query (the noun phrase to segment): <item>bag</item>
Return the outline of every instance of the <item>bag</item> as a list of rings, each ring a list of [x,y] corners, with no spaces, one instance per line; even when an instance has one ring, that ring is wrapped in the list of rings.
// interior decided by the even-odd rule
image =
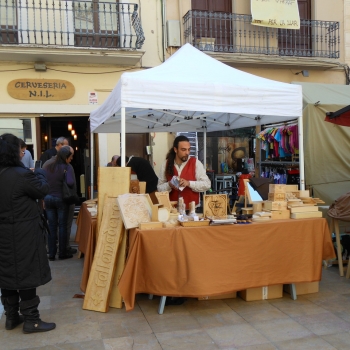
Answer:
[[[65,203],[70,204],[75,204],[79,202],[79,198],[77,195],[74,187],[71,188],[67,183],[67,172],[68,171],[64,170],[64,179],[62,187],[62,198]]]

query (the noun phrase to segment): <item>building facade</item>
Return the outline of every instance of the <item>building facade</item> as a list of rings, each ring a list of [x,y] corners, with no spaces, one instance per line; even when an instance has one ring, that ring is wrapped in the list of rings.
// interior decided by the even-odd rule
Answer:
[[[1,91],[0,108],[0,132],[13,132],[25,139],[33,153],[34,159],[39,159],[41,152],[53,145],[58,136],[67,136],[76,151],[77,175],[84,174],[88,169],[87,160],[90,155],[89,113],[103,103],[118,81],[122,73],[155,67],[171,56],[182,45],[189,43],[216,59],[228,65],[259,76],[283,82],[305,82],[335,84],[349,84],[349,70],[347,64],[350,60],[350,0],[298,0],[301,23],[300,30],[279,29],[252,25],[250,0],[137,0],[133,1],[99,0],[82,1],[70,0],[41,1],[37,0],[0,0],[0,87]],[[175,135],[164,133],[158,134],[128,136],[126,153],[146,157],[152,161],[157,173]],[[94,136],[96,166],[105,166],[114,154],[120,154],[119,134],[99,134]],[[152,145],[152,155],[146,154],[147,145]],[[68,129],[68,124],[72,124],[76,137]]]

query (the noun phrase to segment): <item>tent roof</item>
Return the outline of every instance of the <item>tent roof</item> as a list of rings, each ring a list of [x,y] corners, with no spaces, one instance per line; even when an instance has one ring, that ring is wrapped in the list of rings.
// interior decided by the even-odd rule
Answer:
[[[123,73],[118,83],[106,100],[99,108],[90,113],[91,132],[121,132],[121,108],[126,107],[126,132],[197,131],[214,131],[252,126],[259,124],[266,124],[294,119],[302,115],[302,92],[300,86],[275,81],[255,76],[230,67],[194,48],[191,44],[186,44],[161,65],[150,69],[129,73]]]
[[[345,106],[350,105],[350,85],[328,84],[311,83],[291,82],[294,84],[302,86],[303,96],[303,101],[304,107],[308,104],[314,104],[318,102],[321,105],[338,105]]]

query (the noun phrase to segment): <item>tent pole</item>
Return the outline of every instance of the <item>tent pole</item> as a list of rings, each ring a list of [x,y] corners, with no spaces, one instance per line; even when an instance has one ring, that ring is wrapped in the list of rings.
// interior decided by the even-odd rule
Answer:
[[[304,148],[303,129],[303,118],[302,116],[298,118],[298,123],[299,143],[299,162],[300,182],[300,190],[305,190],[305,184],[304,165]]]
[[[90,133],[90,199],[93,199],[94,197],[94,170],[93,172],[94,166],[93,158],[94,152],[94,138],[93,133]]]
[[[207,168],[206,165],[206,139],[207,135],[206,137],[206,129],[203,133],[203,142],[204,146],[202,147],[204,148],[203,152],[204,150],[203,155],[203,164],[205,169]]]
[[[121,166],[124,167],[125,167],[125,158],[126,154],[125,143],[125,107],[122,107],[121,110],[121,158]]]

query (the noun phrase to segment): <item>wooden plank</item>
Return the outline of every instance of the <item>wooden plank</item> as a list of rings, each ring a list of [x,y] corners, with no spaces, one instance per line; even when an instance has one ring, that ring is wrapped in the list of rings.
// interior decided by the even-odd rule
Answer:
[[[112,197],[116,197],[121,194],[125,194],[129,192],[131,172],[131,167],[98,167],[98,201],[97,222],[96,229],[98,238],[99,230],[102,218],[102,214],[101,209],[103,208],[105,196],[107,194]]]
[[[115,269],[117,253],[121,238],[124,229],[118,205],[117,204],[115,198],[105,198],[103,210],[103,219],[101,223],[101,228],[89,277],[83,305],[83,309],[102,312],[107,312],[109,307],[109,301]]]
[[[146,182],[141,181],[139,182],[139,186],[140,192],[138,193],[142,194],[145,194],[146,192]]]
[[[305,205],[303,206],[294,206],[290,207],[290,212],[293,213],[310,212],[316,212],[318,211],[318,207],[317,206],[309,205]]]
[[[128,237],[127,230],[123,229],[123,235],[122,240],[118,251],[116,269],[112,285],[112,290],[110,295],[109,306],[115,308],[122,308],[122,297],[119,291],[118,286],[119,281],[124,270],[127,252],[127,239]]]
[[[297,219],[310,218],[322,217],[322,212],[320,211],[316,211],[318,212],[308,212],[296,213],[292,213],[290,217],[293,219]]]

